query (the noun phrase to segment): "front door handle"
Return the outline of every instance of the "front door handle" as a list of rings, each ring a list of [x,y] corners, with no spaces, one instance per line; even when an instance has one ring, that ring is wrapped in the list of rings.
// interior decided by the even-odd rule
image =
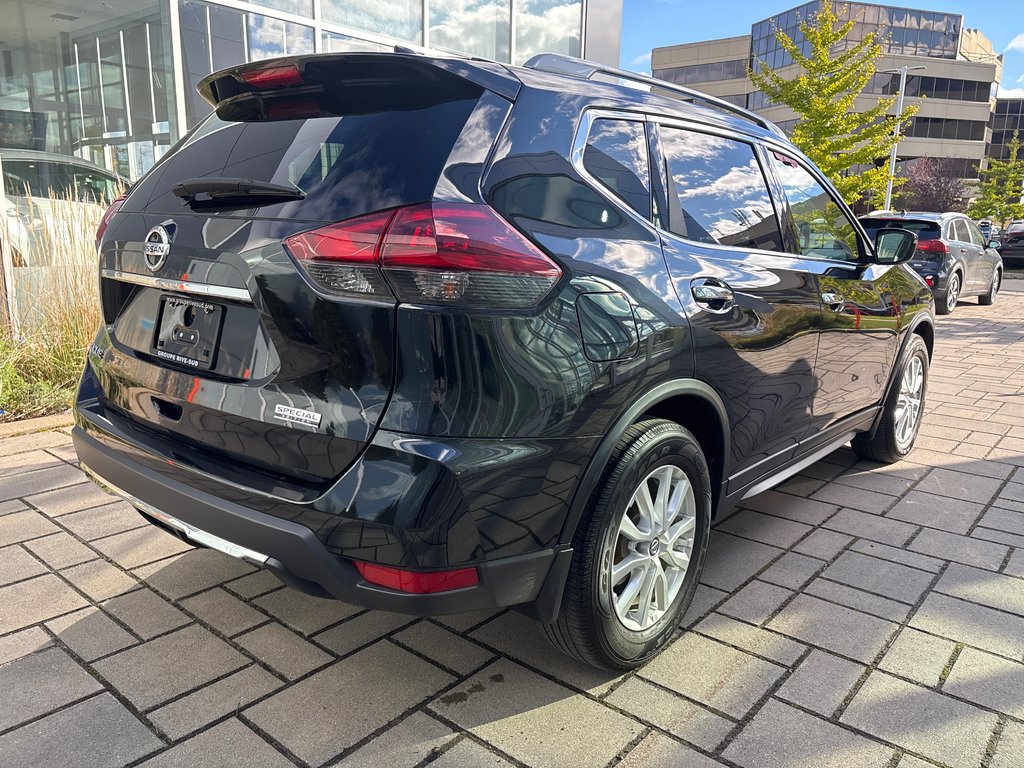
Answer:
[[[734,304],[734,293],[728,285],[712,278],[700,278],[691,283],[691,292],[695,301],[712,312],[727,312]]]
[[[837,312],[841,311],[845,305],[845,300],[843,296],[839,294],[831,292],[823,292],[821,295],[821,299],[824,304],[829,307],[832,311]]]

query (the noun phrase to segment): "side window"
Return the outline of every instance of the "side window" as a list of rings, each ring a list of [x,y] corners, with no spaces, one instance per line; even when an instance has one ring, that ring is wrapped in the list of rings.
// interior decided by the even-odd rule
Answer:
[[[971,242],[974,244],[983,248],[986,247],[987,243],[981,231],[975,222],[968,220],[964,220],[964,222],[967,227]]]
[[[961,219],[954,219],[951,223],[952,239],[959,242],[968,243],[970,242],[970,236],[966,226],[966,222]]]
[[[594,120],[590,130],[583,158],[583,163],[588,172],[602,183],[631,208],[648,221],[651,217],[651,187],[647,143],[643,122],[602,118]]]
[[[680,221],[673,221],[671,229],[677,234],[691,240],[740,248],[783,251],[782,237],[765,178],[751,145],[744,142],[682,129],[666,127],[661,130],[661,141],[668,167],[670,195],[674,189],[681,209]]]
[[[768,150],[772,165],[780,179],[789,204],[801,252],[804,256],[844,261],[858,261],[863,252],[856,231],[847,215],[826,189],[805,169],[792,158],[773,150]]]

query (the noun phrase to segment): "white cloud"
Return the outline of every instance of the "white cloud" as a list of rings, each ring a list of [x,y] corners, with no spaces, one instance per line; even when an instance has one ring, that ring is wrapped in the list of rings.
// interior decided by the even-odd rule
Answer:
[[[1020,33],[1013,38],[1007,46],[1006,51],[1014,50],[1024,52],[1024,33]]]
[[[999,89],[997,94],[998,98],[1024,98],[1024,88],[1006,88],[1001,86]]]
[[[1019,76],[1016,81],[1018,83],[1024,83],[1024,75]]]
[[[631,60],[626,68],[636,71],[651,72],[651,62],[652,56],[651,52],[640,55]]]

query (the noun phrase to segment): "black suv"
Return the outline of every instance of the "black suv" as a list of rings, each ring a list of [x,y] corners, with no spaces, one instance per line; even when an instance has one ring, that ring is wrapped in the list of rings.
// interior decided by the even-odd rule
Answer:
[[[262,565],[294,588],[364,606],[423,615],[516,605],[538,619],[558,646],[592,664],[628,669],[653,655],[670,637],[697,586],[713,521],[848,442],[867,459],[892,463],[910,452],[919,427],[933,337],[932,298],[922,279],[904,264],[917,244],[913,233],[885,227],[871,241],[824,177],[767,121],[711,97],[567,57],[543,54],[521,68],[477,61],[382,53],[294,57],[244,65],[206,77],[199,91],[216,109],[155,166],[104,221],[99,255],[103,325],[89,352],[76,403],[75,446],[84,468],[152,521],[183,538]],[[592,78],[627,77],[710,104],[720,111]]]
[[[879,229],[896,227],[913,231],[918,237],[917,251],[909,265],[920,274],[933,291],[937,314],[951,314],[960,298],[977,296],[980,305],[992,305],[1001,286],[1003,274],[1003,262],[998,250],[999,242],[985,238],[980,227],[963,213],[900,212],[884,211],[870,214],[859,219],[868,234],[872,235]]]

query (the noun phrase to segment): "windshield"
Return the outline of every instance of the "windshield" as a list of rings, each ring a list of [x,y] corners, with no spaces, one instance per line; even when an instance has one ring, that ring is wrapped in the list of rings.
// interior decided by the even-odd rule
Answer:
[[[118,180],[114,175],[100,170],[65,162],[46,160],[6,159],[2,161],[5,193],[12,196],[69,198],[107,204],[115,197]]]
[[[870,237],[874,238],[875,234],[879,229],[888,227],[906,229],[918,235],[919,241],[936,240],[941,238],[941,228],[937,222],[918,220],[896,219],[885,219],[870,217],[866,217],[859,220]]]

